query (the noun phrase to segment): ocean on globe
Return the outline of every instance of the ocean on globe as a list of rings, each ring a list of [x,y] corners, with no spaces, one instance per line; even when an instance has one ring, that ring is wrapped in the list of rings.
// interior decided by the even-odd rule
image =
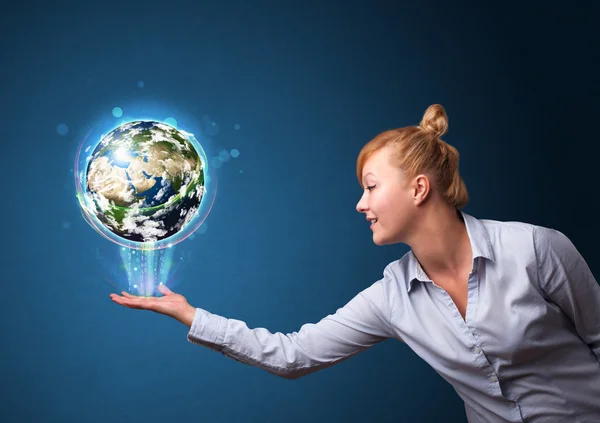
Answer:
[[[125,240],[146,243],[161,241],[178,233],[192,220],[201,203],[204,192],[204,164],[198,152],[188,138],[188,134],[169,125],[154,121],[135,121],[120,125],[102,138],[89,158],[85,180],[85,194],[92,213],[104,227]]]

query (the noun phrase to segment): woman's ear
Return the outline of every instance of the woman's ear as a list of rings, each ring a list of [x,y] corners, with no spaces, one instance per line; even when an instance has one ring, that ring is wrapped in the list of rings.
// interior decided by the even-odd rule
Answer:
[[[413,197],[417,204],[422,203],[427,198],[430,193],[431,188],[430,184],[429,179],[426,175],[421,174],[415,177],[413,181],[412,192]]]

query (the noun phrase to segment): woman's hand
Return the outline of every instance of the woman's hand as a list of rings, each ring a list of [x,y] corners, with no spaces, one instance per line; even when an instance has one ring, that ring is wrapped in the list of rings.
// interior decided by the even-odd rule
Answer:
[[[173,292],[163,284],[159,284],[158,289],[163,295],[163,297],[145,297],[132,295],[123,291],[121,292],[122,296],[115,294],[110,294],[110,298],[116,303],[130,308],[139,309],[150,310],[154,312],[166,315],[179,321],[189,327],[191,327],[195,312],[195,308],[189,304],[184,296]]]

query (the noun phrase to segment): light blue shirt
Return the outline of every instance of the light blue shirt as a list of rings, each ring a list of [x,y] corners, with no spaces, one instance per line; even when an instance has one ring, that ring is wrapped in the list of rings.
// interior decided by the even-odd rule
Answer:
[[[464,402],[468,421],[474,422],[600,422],[600,288],[585,261],[568,238],[559,231],[526,223],[480,220],[460,211],[465,222],[473,253],[473,268],[468,280],[468,306],[464,321],[449,294],[427,277],[412,251],[386,266],[382,278],[358,294],[344,306],[315,324],[305,324],[296,332],[287,334],[270,332],[263,328],[250,329],[244,322],[219,316],[198,308],[187,337],[190,342],[212,348],[234,359],[289,379],[294,379],[336,364],[388,338],[404,342],[453,386]]]

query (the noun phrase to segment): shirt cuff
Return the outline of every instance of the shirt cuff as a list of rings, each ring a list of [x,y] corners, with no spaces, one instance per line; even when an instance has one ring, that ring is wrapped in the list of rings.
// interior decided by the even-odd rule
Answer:
[[[222,350],[226,332],[228,319],[224,317],[209,313],[209,312],[200,308],[196,308],[196,312],[187,336],[188,341],[193,344],[203,346],[218,351]]]

